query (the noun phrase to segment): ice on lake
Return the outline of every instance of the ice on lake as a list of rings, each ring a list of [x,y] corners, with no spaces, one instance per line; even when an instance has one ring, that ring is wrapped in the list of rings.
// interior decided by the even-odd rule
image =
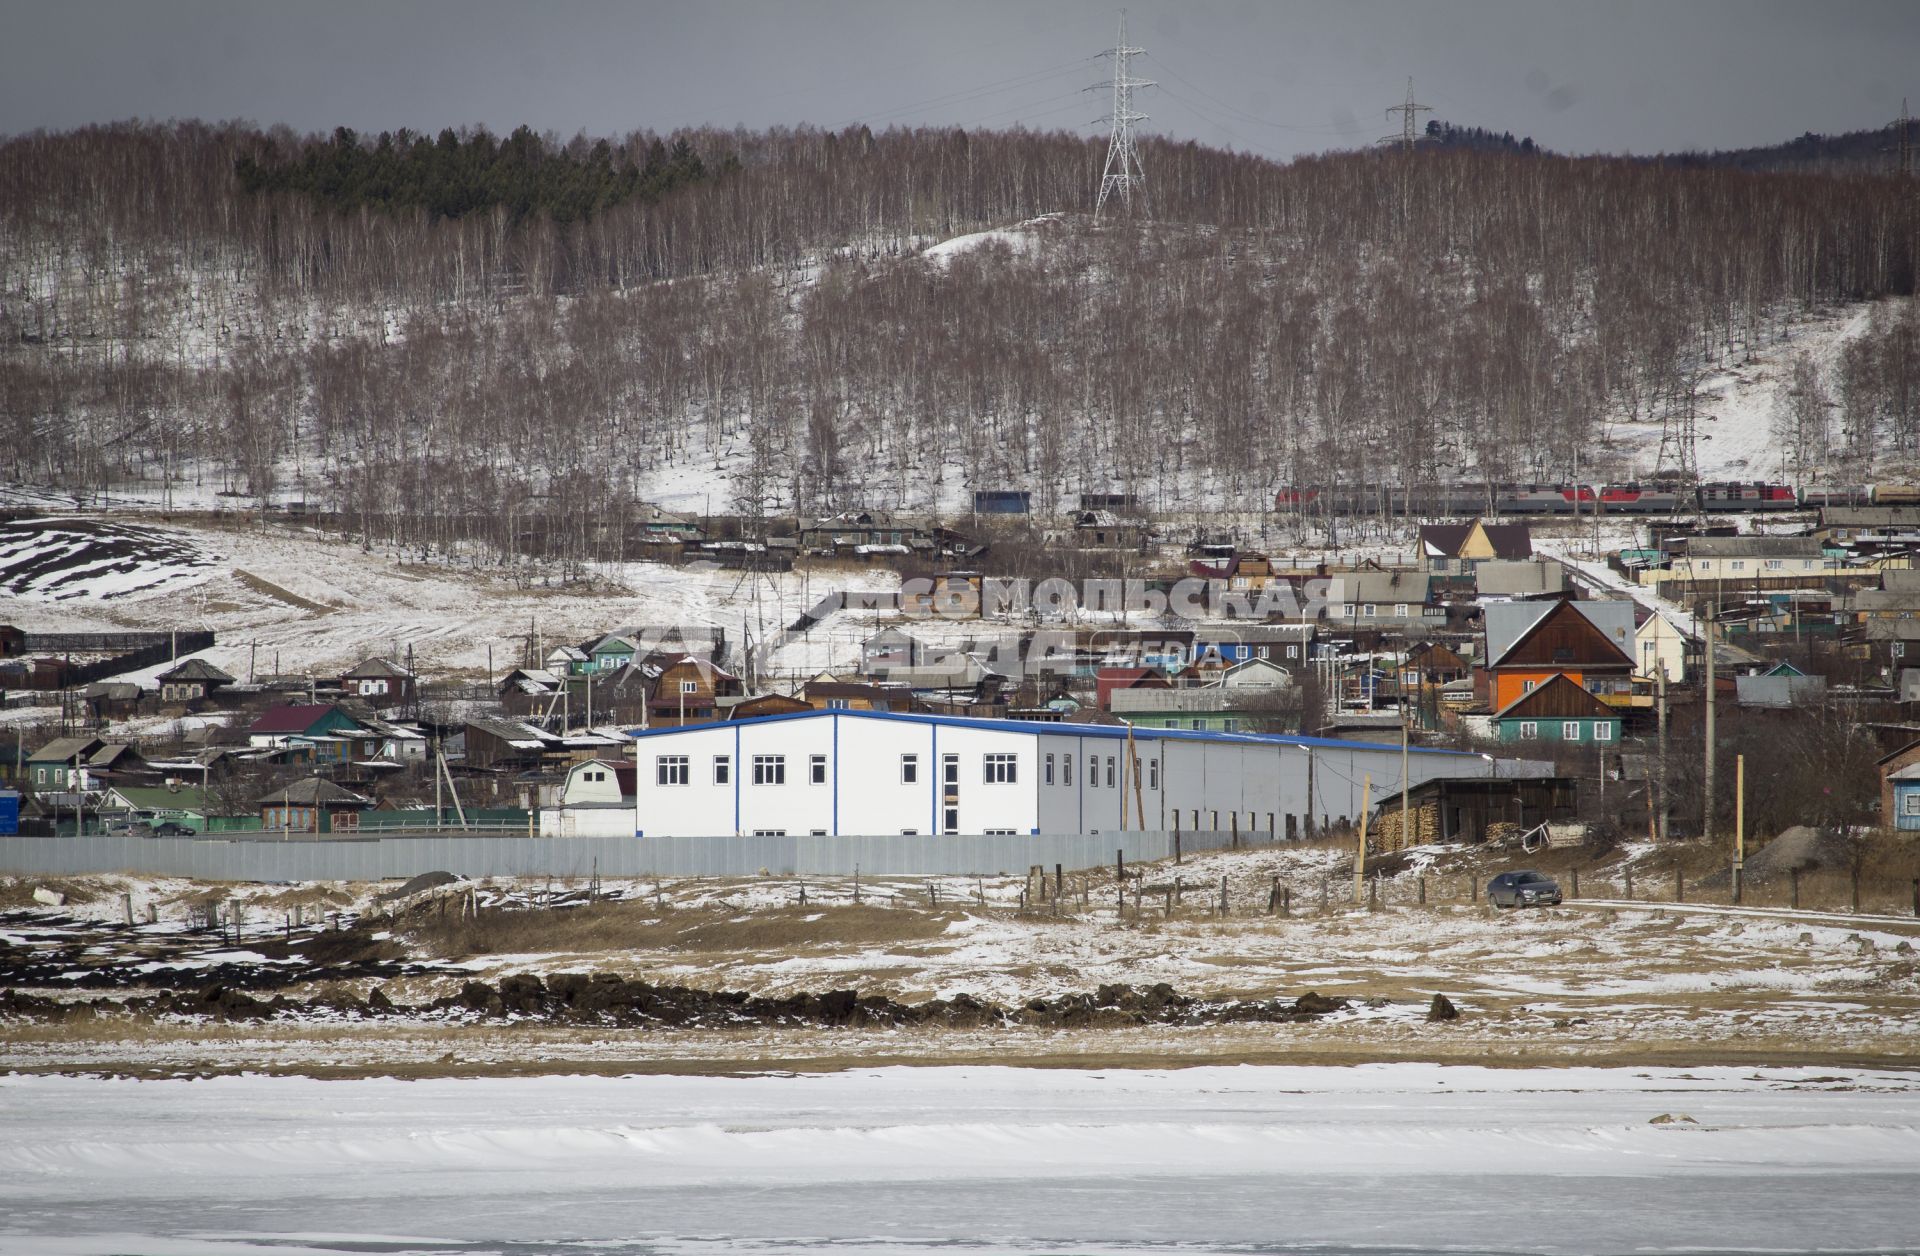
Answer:
[[[1911,1250],[1920,1239],[1920,1074],[1806,1069],[1489,1069],[1398,1064],[1355,1067],[1205,1067],[1173,1071],[897,1068],[800,1075],[324,1080],[258,1076],[156,1081],[53,1076],[0,1078],[0,1254],[7,1256],[359,1253],[833,1253],[1391,1251],[1598,1252]]]

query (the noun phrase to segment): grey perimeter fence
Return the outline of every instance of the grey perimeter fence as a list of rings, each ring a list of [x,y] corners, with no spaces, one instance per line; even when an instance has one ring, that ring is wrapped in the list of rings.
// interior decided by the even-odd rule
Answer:
[[[1177,841],[1184,852],[1221,849],[1237,844],[1266,844],[1265,836],[1206,831],[1181,833],[1129,831],[1116,833],[1013,835],[730,836],[617,838],[432,835],[408,837],[280,839],[267,834],[238,838],[162,838],[131,836],[0,837],[0,874],[67,875],[114,872],[237,881],[362,881],[403,878],[438,870],[468,877],[545,876],[561,877],[742,876],[777,874],[905,876],[1023,874],[1036,865],[1080,869],[1113,864],[1118,852],[1129,864],[1171,858]]]

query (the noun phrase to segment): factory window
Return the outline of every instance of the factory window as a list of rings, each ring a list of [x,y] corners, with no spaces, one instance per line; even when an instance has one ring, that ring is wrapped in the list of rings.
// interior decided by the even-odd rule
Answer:
[[[689,761],[686,755],[664,755],[656,757],[656,784],[664,786],[685,785],[689,783]]]
[[[982,830],[983,835],[996,836],[1012,836],[1017,835],[1018,830],[1010,828],[988,828]]]
[[[1099,759],[1097,755],[1088,755],[1087,783],[1089,788],[1097,788],[1099,784]]]
[[[758,785],[784,785],[785,777],[784,755],[769,755],[753,755],[753,784]]]
[[[1074,757],[1070,753],[1061,756],[1062,778],[1062,785],[1068,787],[1073,786],[1073,777]]]
[[[1055,775],[1055,756],[1050,753],[1044,756],[1043,767],[1043,783],[1049,786],[1054,785]]]
[[[828,836],[828,831],[824,829],[811,829],[809,835],[814,836]]]
[[[1115,756],[1108,756],[1106,760],[1106,781],[1107,787],[1111,788],[1115,787],[1116,780],[1115,775]]]
[[[810,784],[820,785],[827,783],[827,756],[817,754],[810,757]]]
[[[1011,753],[988,753],[983,756],[983,778],[985,783],[1016,783],[1016,756]]]
[[[901,835],[917,835],[917,829],[910,828],[901,830]]]
[[[718,785],[726,785],[730,783],[731,775],[731,761],[729,755],[718,755],[713,758],[713,784]]]
[[[752,831],[752,835],[757,837],[786,836],[786,831],[777,829],[756,829]]]
[[[900,758],[900,779],[902,784],[916,784],[918,779],[918,759],[916,754],[902,754]]]
[[[1159,784],[1158,759],[1148,759],[1148,789],[1158,790]]]

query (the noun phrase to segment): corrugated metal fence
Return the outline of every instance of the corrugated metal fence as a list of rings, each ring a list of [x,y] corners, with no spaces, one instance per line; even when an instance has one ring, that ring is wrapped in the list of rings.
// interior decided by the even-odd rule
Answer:
[[[1119,851],[1130,864],[1171,857],[1175,836],[1168,831],[1095,834],[649,837],[644,838],[518,837],[446,835],[366,838],[160,838],[129,836],[0,837],[0,873],[63,875],[116,872],[241,881],[358,881],[408,877],[432,870],[468,876],[751,876],[763,873],[825,875],[947,875],[1021,873],[1036,865],[1077,869],[1111,864]],[[1264,837],[1190,831],[1179,836],[1186,852],[1225,848],[1235,841],[1262,842]]]

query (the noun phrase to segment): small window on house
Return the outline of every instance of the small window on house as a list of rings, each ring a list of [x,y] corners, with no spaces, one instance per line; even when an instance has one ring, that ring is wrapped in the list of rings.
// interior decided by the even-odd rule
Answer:
[[[1607,721],[1599,721],[1594,724],[1593,740],[1597,742],[1609,742],[1613,740],[1613,725]]]
[[[1257,657],[1265,659],[1270,657],[1270,647],[1266,645],[1257,646]]]
[[[683,680],[680,684],[680,692],[683,694],[695,694],[698,690],[698,685],[697,681],[691,680]]]
[[[1395,605],[1394,615],[1399,618],[1407,618],[1409,611],[1408,604],[1400,603]]]
[[[849,700],[844,698],[829,698],[827,702],[827,709],[832,710],[844,710],[850,708]]]
[[[1373,603],[1364,604],[1364,616],[1370,618],[1377,617],[1377,605]]]
[[[1536,739],[1538,735],[1538,726],[1536,722],[1530,721],[1522,721],[1519,726],[1519,737],[1523,740],[1529,740]]]
[[[1238,731],[1239,723],[1238,719],[1234,717],[1226,717],[1223,721],[1223,731],[1228,732],[1234,732]]]
[[[1563,721],[1562,732],[1562,739],[1568,741],[1581,741],[1581,727],[1579,721]]]
[[[1901,814],[1907,816],[1920,816],[1920,790],[1909,790],[1901,795]]]
[[[1743,560],[1734,560],[1730,562],[1730,569],[1734,571],[1740,571],[1744,570],[1745,564]]]
[[[1537,682],[1529,679],[1523,681],[1523,693],[1530,693],[1536,688]]]
[[[785,778],[784,763],[784,754],[753,755],[752,765],[753,773],[752,779],[754,785],[784,785]]]
[[[827,783],[827,756],[817,754],[810,756],[810,784],[820,785]]]
[[[730,783],[731,775],[731,766],[730,755],[719,755],[713,757],[713,768],[712,777],[714,785],[726,785]]]
[[[1354,604],[1342,604],[1341,611],[1342,616],[1350,618],[1354,615]]]
[[[656,784],[665,786],[687,785],[689,781],[689,761],[686,755],[664,755],[656,757]]]
[[[1285,649],[1285,656],[1289,659],[1297,659],[1299,656],[1299,647],[1294,645],[1288,645]]]
[[[1779,570],[1783,569],[1784,565],[1783,561],[1775,559],[1773,560],[1766,560],[1765,564],[1766,570]]]
[[[918,759],[916,754],[902,754],[900,758],[900,781],[904,784],[916,784],[918,779]]]

